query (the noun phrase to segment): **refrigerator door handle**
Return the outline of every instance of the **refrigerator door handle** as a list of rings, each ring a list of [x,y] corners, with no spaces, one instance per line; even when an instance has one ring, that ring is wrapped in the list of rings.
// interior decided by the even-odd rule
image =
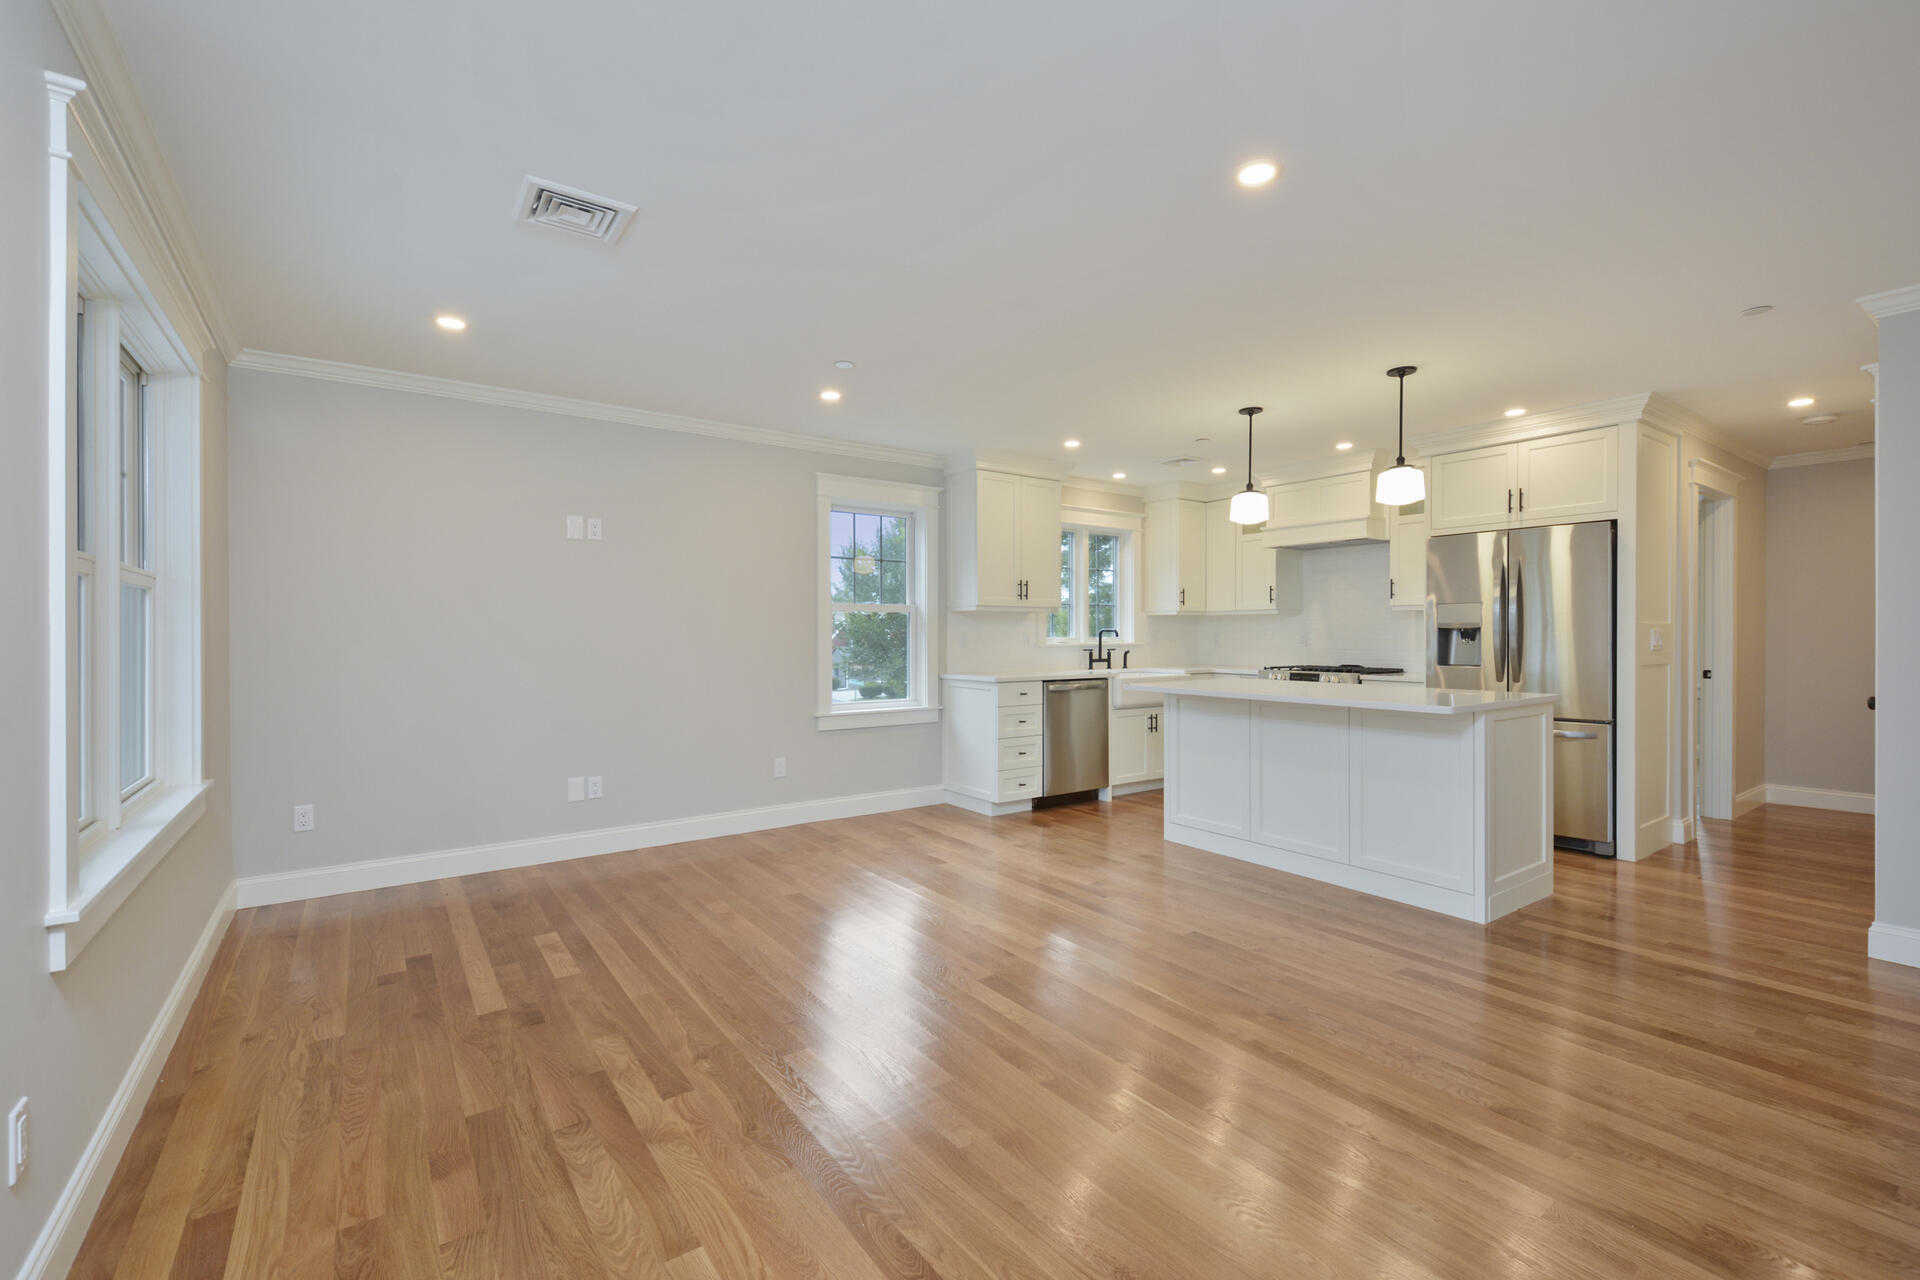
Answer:
[[[1512,631],[1508,662],[1511,686],[1516,688],[1522,683],[1523,675],[1525,609],[1524,586],[1524,558],[1516,558],[1513,577],[1513,606],[1509,614]]]
[[[1509,615],[1508,582],[1507,568],[1503,557],[1500,570],[1500,585],[1495,604],[1494,633],[1494,678],[1496,683],[1504,688],[1507,678],[1507,635]]]
[[[1595,740],[1599,735],[1595,732],[1583,732],[1557,729],[1553,729],[1552,736],[1557,739],[1582,740]]]

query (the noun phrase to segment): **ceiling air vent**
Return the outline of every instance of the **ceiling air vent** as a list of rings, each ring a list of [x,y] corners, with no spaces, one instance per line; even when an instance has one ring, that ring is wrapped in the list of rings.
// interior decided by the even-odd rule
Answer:
[[[515,215],[522,223],[553,228],[605,243],[616,242],[636,211],[637,207],[529,176],[523,184]]]
[[[1169,467],[1179,468],[1194,465],[1202,460],[1198,457],[1187,455],[1182,455],[1164,460],[1161,465]]]

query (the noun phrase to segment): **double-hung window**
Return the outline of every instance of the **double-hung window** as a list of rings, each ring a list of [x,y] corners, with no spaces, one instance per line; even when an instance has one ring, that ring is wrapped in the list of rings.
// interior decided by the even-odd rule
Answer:
[[[1085,524],[1063,524],[1060,545],[1059,604],[1047,618],[1047,639],[1062,642],[1092,642],[1104,628],[1118,630],[1123,640],[1133,639],[1133,532],[1124,516],[1103,517],[1094,513],[1084,513]]]
[[[937,716],[933,635],[939,490],[923,486],[823,475],[818,477],[821,683],[817,720],[820,729],[931,721]]]
[[[52,208],[70,212],[49,222],[48,260],[72,265],[50,295],[47,415],[49,530],[49,789],[47,930],[50,968],[63,970],[204,811],[206,791],[201,748],[200,557],[200,381],[194,354],[205,344],[183,342],[143,281],[106,209],[131,217],[120,204],[103,205],[73,170],[101,164],[81,138],[67,155],[66,113],[77,83],[50,74]]]

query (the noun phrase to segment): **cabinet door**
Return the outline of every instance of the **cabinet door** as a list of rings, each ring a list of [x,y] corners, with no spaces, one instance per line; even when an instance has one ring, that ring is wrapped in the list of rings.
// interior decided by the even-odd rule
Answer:
[[[1206,596],[1210,612],[1224,612],[1247,607],[1236,602],[1239,567],[1240,531],[1228,518],[1229,500],[1205,503],[1207,536]]]
[[[1350,713],[1343,708],[1261,704],[1255,706],[1253,731],[1256,768],[1253,785],[1251,825],[1253,840],[1292,851],[1338,862],[1349,861]]]
[[[1109,723],[1109,786],[1141,781],[1148,777],[1147,758],[1148,715],[1158,709],[1139,708],[1111,711]]]
[[[1517,448],[1517,522],[1527,524],[1548,523],[1574,518],[1587,518],[1618,514],[1618,479],[1617,430],[1612,426],[1568,434],[1523,442]]]
[[[1146,718],[1145,755],[1143,781],[1164,778],[1164,763],[1165,741],[1163,729],[1164,709],[1153,708]]]
[[[1145,594],[1149,614],[1203,613],[1207,606],[1207,553],[1206,504],[1186,499],[1165,499],[1147,503],[1146,515]]]
[[[1389,602],[1394,609],[1424,609],[1426,594],[1426,545],[1429,527],[1426,501],[1388,509],[1389,547]]]
[[[1516,450],[1509,444],[1434,456],[1429,463],[1431,529],[1434,533],[1457,530],[1501,528],[1513,523],[1516,485]]]
[[[1184,613],[1205,612],[1209,606],[1207,587],[1207,550],[1206,503],[1183,500],[1178,503],[1179,515],[1177,555],[1181,593],[1178,604],[1179,611]]]
[[[976,567],[978,604],[985,606],[1018,606],[1022,604],[1018,585],[1022,575],[1018,529],[1021,477],[980,471],[977,475],[976,504]]]
[[[1018,503],[1019,579],[1026,584],[1020,603],[1051,611],[1058,604],[1061,570],[1061,486],[1058,482],[1029,477],[1018,477]]]
[[[1240,611],[1268,612],[1276,609],[1275,588],[1276,551],[1263,545],[1258,535],[1239,537],[1237,548],[1238,572],[1235,587],[1235,604]]]

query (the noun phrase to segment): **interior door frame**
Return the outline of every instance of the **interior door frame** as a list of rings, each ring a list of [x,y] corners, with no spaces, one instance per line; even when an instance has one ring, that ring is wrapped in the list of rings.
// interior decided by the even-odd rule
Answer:
[[[1734,800],[1733,764],[1737,548],[1738,476],[1705,460],[1691,460],[1690,557],[1692,570],[1687,597],[1690,660],[1686,719],[1688,730],[1683,757],[1686,772],[1688,808],[1694,818],[1732,819]],[[1702,679],[1705,669],[1714,672],[1712,680]]]

